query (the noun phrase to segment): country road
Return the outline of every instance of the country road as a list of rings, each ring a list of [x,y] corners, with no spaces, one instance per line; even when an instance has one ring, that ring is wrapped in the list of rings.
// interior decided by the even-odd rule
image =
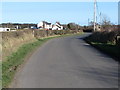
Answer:
[[[83,35],[73,36],[69,36],[65,37],[57,38],[50,40],[43,45],[39,48],[37,50],[29,59],[21,70],[16,74],[15,79],[11,86],[13,88],[118,88],[118,62],[117,62],[111,58],[106,55],[103,54],[88,44],[81,39],[89,34],[85,34]]]

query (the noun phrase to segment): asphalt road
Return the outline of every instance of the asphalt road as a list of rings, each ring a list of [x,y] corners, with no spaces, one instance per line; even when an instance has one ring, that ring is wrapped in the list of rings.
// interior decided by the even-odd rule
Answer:
[[[71,36],[58,38],[50,40],[40,47],[29,59],[23,68],[17,73],[14,81],[11,86],[13,88],[117,88],[118,86],[118,64],[116,61],[109,57],[103,54],[83,41],[82,38],[86,36],[88,34],[83,34],[85,35],[77,36]]]

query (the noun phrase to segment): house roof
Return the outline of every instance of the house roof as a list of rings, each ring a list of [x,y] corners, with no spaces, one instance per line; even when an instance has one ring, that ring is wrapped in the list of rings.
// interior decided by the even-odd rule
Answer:
[[[45,21],[42,22],[48,25],[50,25],[52,24]]]

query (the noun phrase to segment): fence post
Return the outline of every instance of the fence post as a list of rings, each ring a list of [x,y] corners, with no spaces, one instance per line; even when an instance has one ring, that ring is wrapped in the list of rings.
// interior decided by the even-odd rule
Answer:
[[[47,36],[48,38],[48,28],[46,31]]]
[[[120,36],[117,36],[116,39],[116,45],[119,46],[120,46]]]
[[[35,33],[33,29],[32,31],[33,37],[35,37]]]

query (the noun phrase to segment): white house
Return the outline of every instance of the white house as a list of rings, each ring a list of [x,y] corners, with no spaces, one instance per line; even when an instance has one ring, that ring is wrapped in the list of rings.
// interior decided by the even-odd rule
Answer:
[[[43,22],[39,22],[37,25],[37,28],[43,28],[43,25],[44,21],[41,21]]]
[[[52,25],[52,24],[45,21],[41,21],[43,22],[40,22],[37,24],[37,28],[41,29],[52,30],[63,30],[63,26],[58,22],[56,22],[56,23]]]
[[[43,21],[37,24],[38,29],[39,28],[42,29],[52,30],[52,24],[45,21]]]
[[[52,30],[63,30],[63,26],[58,22],[57,22],[53,25]]]
[[[10,28],[4,28],[0,27],[0,32],[10,31]]]

